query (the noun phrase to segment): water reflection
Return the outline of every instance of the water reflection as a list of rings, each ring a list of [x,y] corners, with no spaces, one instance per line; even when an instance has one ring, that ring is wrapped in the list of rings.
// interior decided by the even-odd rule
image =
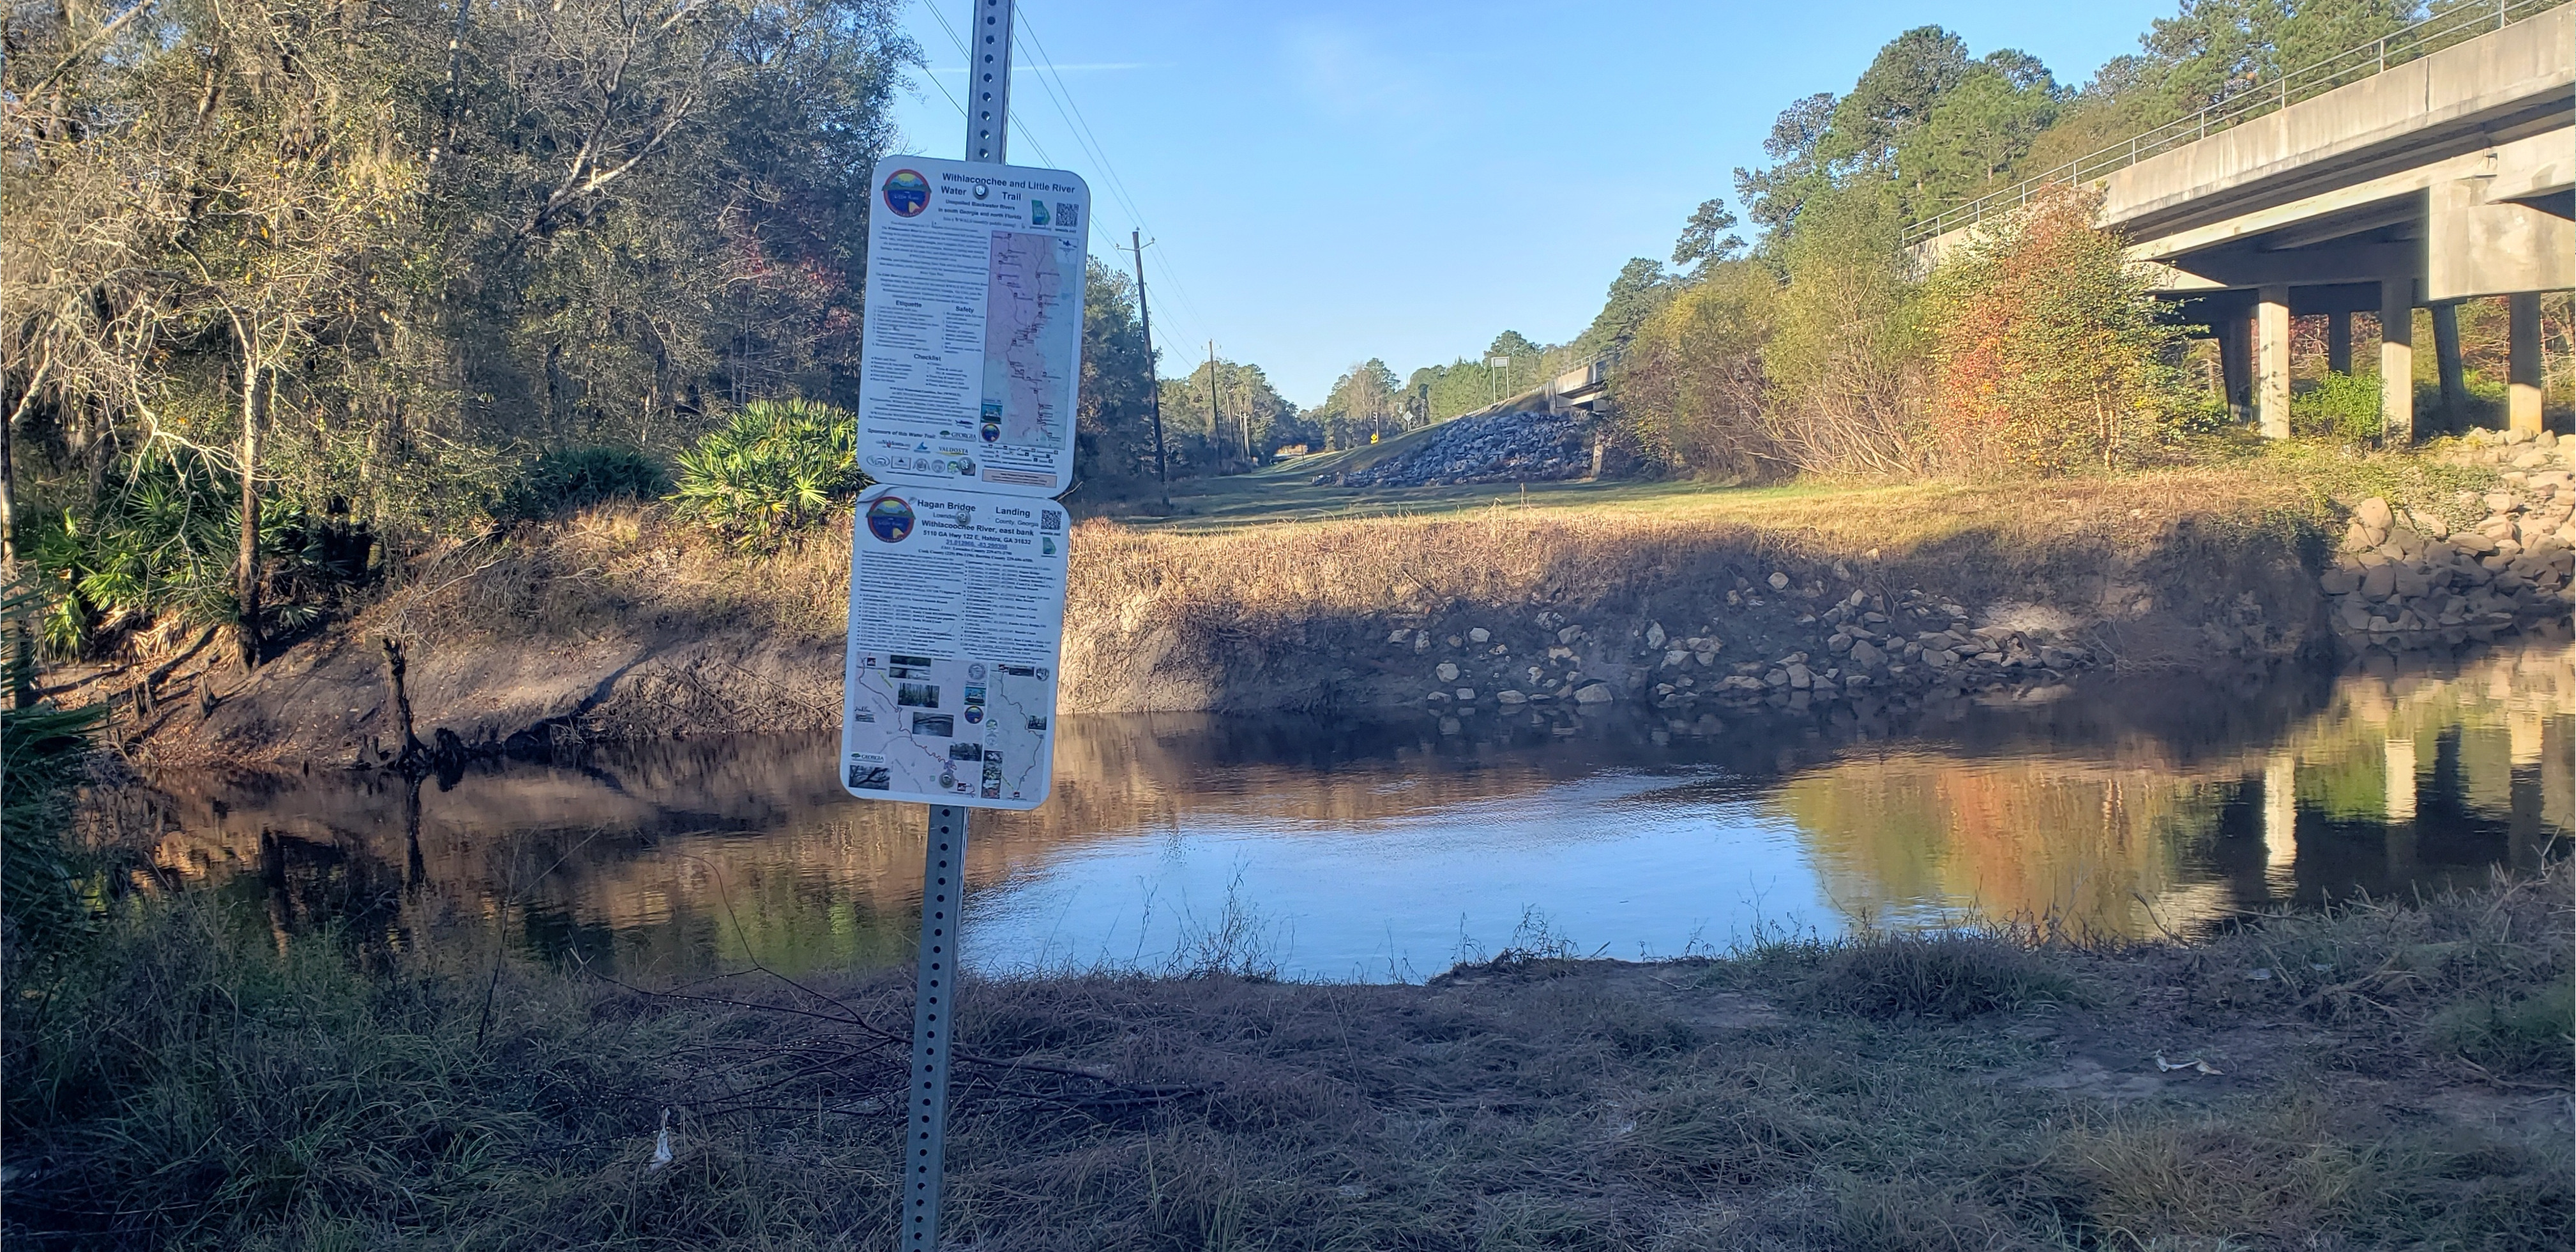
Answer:
[[[2269,902],[2391,893],[2535,865],[2571,833],[2572,654],[2564,639],[2401,668],[2386,656],[2339,673],[2288,671],[2262,679],[2095,687],[2045,704],[1962,704],[1901,717],[1844,709],[1828,717],[1691,724],[1544,712],[1479,723],[1262,721],[1182,716],[1066,719],[1054,800],[1033,814],[979,814],[969,861],[968,957],[991,970],[1100,963],[1153,966],[1247,953],[1311,977],[1412,977],[1545,930],[1593,951],[1666,955],[1743,938],[1756,926],[1936,925],[1971,916],[2034,917],[2119,936],[2184,930]],[[919,893],[921,809],[851,802],[831,782],[833,743],[820,736],[672,743],[593,753],[569,766],[502,765],[445,785],[336,774],[240,781],[167,777],[154,884],[196,884],[278,934],[334,924],[370,948],[487,937],[645,977],[759,963],[783,970],[907,962]]]

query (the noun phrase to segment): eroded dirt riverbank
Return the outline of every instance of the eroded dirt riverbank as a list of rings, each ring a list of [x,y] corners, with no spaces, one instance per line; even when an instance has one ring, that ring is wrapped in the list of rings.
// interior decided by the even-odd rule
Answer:
[[[2433,498],[2476,497],[2451,479],[2338,504],[2318,490],[2236,469],[1991,487],[1934,484],[1757,492],[1569,487],[1530,506],[1504,495],[1483,507],[1191,528],[1090,522],[1076,531],[1062,711],[1347,711],[1407,707],[1472,718],[1619,702],[1685,723],[1753,705],[1899,710],[1968,693],[2041,698],[2082,673],[2223,669],[2373,642],[2459,645],[2566,618],[2565,473],[2523,474],[2508,513],[2441,524]],[[730,552],[652,506],[626,505],[441,550],[407,569],[402,582],[243,677],[204,651],[173,664],[150,658],[101,674],[86,689],[125,696],[124,738],[141,760],[329,765],[372,759],[397,747],[380,640],[405,642],[420,735],[447,727],[469,751],[539,751],[570,742],[829,729],[837,715],[847,579],[846,532],[828,529],[775,556]]]

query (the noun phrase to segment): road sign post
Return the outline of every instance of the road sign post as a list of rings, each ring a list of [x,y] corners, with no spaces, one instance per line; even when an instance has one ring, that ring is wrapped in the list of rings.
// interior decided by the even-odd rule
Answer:
[[[1090,194],[1074,173],[1005,165],[1011,59],[1012,0],[973,0],[966,161],[895,155],[879,162],[872,178],[856,457],[874,484],[859,497],[855,523],[839,773],[853,797],[929,804],[914,1032],[907,1079],[898,1248],[932,1252],[939,1240],[949,1062],[956,1020],[964,879],[972,808],[1033,809],[1049,794],[1070,527],[1056,498],[1072,484]]]

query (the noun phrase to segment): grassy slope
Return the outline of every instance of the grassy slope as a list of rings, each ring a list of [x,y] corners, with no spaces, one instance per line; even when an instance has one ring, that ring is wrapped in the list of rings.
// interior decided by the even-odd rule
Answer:
[[[1740,959],[1641,966],[1567,959],[1546,941],[1420,987],[1277,985],[1222,972],[1246,958],[1215,943],[1199,976],[976,983],[964,992],[951,1166],[952,1226],[967,1245],[1006,1248],[2566,1248],[2570,1239],[2569,886],[2563,868],[2540,881],[2413,904],[2262,921],[2202,946],[2089,951],[1987,938],[1775,945]],[[39,971],[8,1004],[9,1242],[24,1247],[795,1249],[890,1245],[908,988],[893,976],[802,990],[759,977],[651,995],[503,963],[414,959],[361,976],[324,942],[210,932],[203,917],[167,911],[138,919],[92,956]],[[675,1133],[671,1167],[646,1168],[663,1109]]]

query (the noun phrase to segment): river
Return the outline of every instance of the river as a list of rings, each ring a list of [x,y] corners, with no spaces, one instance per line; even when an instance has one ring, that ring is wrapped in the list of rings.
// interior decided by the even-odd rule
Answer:
[[[963,957],[984,972],[1229,968],[1311,979],[1412,980],[1511,948],[1637,958],[1719,952],[1755,939],[2010,920],[2092,937],[2186,936],[2249,910],[2442,888],[2566,854],[2570,838],[2576,653],[2562,632],[2451,658],[2363,658],[2256,675],[2104,681],[2026,701],[1964,702],[1904,716],[1756,714],[1677,725],[1641,712],[1525,712],[1467,720],[1136,716],[1063,719],[1053,799],[1034,813],[975,815]],[[156,778],[150,820],[161,833],[137,886],[200,893],[239,924],[292,933],[327,929],[375,949],[501,942],[536,956],[661,983],[759,964],[781,972],[909,962],[920,892],[922,808],[850,801],[833,782],[834,742],[813,735],[597,747],[556,763],[507,762],[413,785],[382,774]]]

